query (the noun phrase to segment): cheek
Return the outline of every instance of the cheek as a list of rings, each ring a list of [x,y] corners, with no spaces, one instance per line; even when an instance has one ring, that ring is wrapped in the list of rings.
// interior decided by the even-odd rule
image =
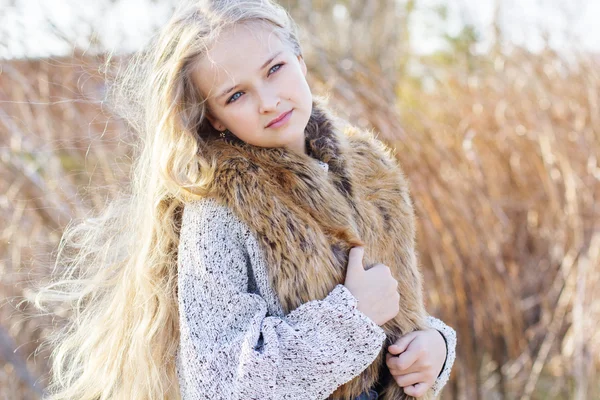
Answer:
[[[258,106],[254,102],[249,102],[245,106],[243,112],[240,112],[240,124],[242,128],[248,129],[256,126],[259,122],[258,117],[258,112],[256,111]]]
[[[300,70],[298,70],[296,75],[291,79],[290,86],[293,86],[296,90],[304,92],[308,89],[308,84],[305,78],[302,74]]]
[[[230,126],[235,126],[239,128],[243,128],[253,121],[254,116],[252,112],[251,112],[253,105],[251,101],[244,101],[244,104],[239,104],[229,110],[226,117],[229,122]],[[244,100],[249,100],[248,98]]]
[[[253,136],[260,124],[260,120],[258,118],[258,114],[255,108],[255,104],[251,102],[244,102],[246,103],[237,108],[231,113],[230,118],[231,123],[230,124],[232,131],[237,132],[243,137]]]
[[[295,75],[293,79],[290,83],[290,87],[293,87],[294,92],[296,95],[300,95],[306,97],[311,95],[310,88],[306,79],[301,70],[298,67],[297,75]]]
[[[306,81],[305,80],[302,84],[298,86],[297,91],[299,98],[299,100],[307,110],[311,108],[313,99],[311,90]]]

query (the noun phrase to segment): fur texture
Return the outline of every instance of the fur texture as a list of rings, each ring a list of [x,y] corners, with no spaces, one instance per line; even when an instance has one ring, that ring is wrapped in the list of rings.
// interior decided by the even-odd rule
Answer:
[[[366,248],[363,262],[366,269],[377,262],[387,265],[398,282],[401,299],[400,314],[383,326],[388,338],[377,359],[358,376],[338,388],[329,398],[349,400],[376,384],[382,400],[410,399],[392,379],[385,363],[386,348],[402,335],[414,330],[426,328],[421,276],[415,250],[415,218],[407,181],[390,150],[370,133],[345,124],[326,110],[323,100],[315,99],[311,116],[305,131],[307,155],[297,154],[282,148],[264,148],[253,146],[233,138],[215,141],[211,146],[212,156],[217,162],[217,169],[210,195],[228,207],[251,228],[259,239],[269,266],[269,278],[286,313],[311,300],[322,299],[339,283],[344,283],[350,247],[362,245]],[[324,172],[315,159],[328,163],[330,171]],[[425,398],[432,398],[431,389]]]

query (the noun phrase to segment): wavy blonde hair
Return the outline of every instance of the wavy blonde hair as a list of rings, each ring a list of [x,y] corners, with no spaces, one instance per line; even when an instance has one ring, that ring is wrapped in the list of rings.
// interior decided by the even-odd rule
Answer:
[[[108,204],[99,216],[68,225],[61,239],[51,280],[36,291],[35,304],[40,310],[53,311],[58,303],[70,311],[67,324],[52,335],[45,344],[51,347],[51,379],[47,398],[51,400],[67,399],[88,400],[119,399],[180,399],[176,368],[176,359],[179,337],[177,290],[177,250],[182,209],[186,202],[203,197],[214,175],[214,162],[202,155],[217,133],[205,117],[208,110],[204,100],[192,82],[191,73],[222,31],[236,24],[247,23],[268,24],[297,54],[301,55],[296,26],[286,10],[270,0],[214,0],[183,3],[147,47],[133,56],[122,73],[110,81],[108,99],[117,115],[121,115],[140,136],[134,147],[136,152],[132,169],[130,191]]]

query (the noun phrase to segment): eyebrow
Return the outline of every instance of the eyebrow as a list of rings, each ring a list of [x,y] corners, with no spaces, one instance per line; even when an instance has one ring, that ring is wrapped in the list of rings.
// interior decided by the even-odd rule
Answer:
[[[269,58],[259,69],[258,71],[260,72],[262,70],[269,64],[280,54],[284,51],[280,50]],[[226,95],[233,90],[239,86],[239,84],[237,84],[225,90],[219,95],[218,94],[217,99],[219,99]]]

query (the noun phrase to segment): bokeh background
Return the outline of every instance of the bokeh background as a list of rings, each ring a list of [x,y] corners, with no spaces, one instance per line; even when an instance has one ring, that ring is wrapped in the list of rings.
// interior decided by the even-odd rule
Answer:
[[[442,399],[600,399],[598,371],[600,364],[600,281],[600,165],[600,2],[593,0],[509,0],[453,1],[417,0],[323,1],[281,0],[300,26],[312,92],[329,95],[336,111],[358,125],[378,131],[379,137],[394,147],[411,183],[419,221],[419,255],[425,277],[427,309],[458,330],[457,360]],[[28,302],[33,283],[44,279],[54,267],[52,260],[63,229],[71,219],[90,217],[127,184],[132,151],[137,137],[105,104],[106,79],[169,17],[177,1],[143,0],[86,2],[62,0],[0,1],[0,399],[39,399],[48,381],[48,351],[38,347],[53,326],[60,325],[69,314],[58,308],[53,316],[38,316]]]

